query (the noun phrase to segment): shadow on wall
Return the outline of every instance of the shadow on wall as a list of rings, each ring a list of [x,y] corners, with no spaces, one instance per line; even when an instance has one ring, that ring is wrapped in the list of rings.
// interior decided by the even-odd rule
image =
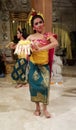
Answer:
[[[71,43],[72,53],[73,58],[75,58],[76,60],[76,31],[71,31],[73,32],[70,32]]]

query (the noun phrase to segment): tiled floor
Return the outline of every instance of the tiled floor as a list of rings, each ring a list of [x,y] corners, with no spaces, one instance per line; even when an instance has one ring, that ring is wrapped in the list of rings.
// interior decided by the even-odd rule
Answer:
[[[47,119],[42,115],[39,117],[34,116],[33,113],[35,108],[34,107],[34,102],[33,104],[30,100],[29,87],[15,88],[15,83],[13,83],[11,79],[10,74],[7,75],[6,78],[0,78],[0,130],[76,130],[76,78],[75,76],[71,77],[72,74],[73,76],[75,72],[76,75],[76,67],[64,67],[65,72],[64,75],[67,76],[67,73],[69,77],[63,77],[63,84],[60,85],[56,84],[51,85],[48,110],[51,112],[49,113],[53,113],[53,117],[49,119]],[[72,69],[69,69],[70,68]]]

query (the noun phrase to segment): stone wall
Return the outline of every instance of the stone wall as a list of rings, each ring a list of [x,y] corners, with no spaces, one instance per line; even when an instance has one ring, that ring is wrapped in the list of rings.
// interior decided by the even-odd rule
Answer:
[[[0,49],[4,52],[2,53],[6,53],[8,55],[12,54],[11,53],[11,51],[10,50],[6,48],[6,46],[10,41],[10,25],[9,12],[7,11],[5,12],[0,12],[0,19],[1,17],[0,22]]]
[[[53,23],[60,23],[62,26],[64,24],[70,32],[72,31],[76,31],[76,12],[75,14],[76,10],[76,1],[75,3],[69,0],[64,1],[66,0],[53,0],[53,8],[52,6],[53,10],[53,14],[52,12],[53,16]]]

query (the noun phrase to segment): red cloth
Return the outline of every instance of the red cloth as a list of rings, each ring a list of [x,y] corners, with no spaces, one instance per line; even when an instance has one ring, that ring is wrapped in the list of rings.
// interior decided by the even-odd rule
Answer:
[[[54,48],[53,48],[49,50],[49,60],[50,72],[51,74],[52,68],[53,59],[54,53]],[[57,35],[55,34],[52,35],[57,39]]]
[[[50,72],[51,74],[52,68],[53,59],[54,53],[54,48],[53,48],[49,50],[49,60]]]

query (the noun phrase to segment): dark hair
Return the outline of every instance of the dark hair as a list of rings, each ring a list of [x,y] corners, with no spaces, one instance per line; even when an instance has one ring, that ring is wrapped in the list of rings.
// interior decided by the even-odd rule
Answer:
[[[33,28],[34,21],[36,18],[40,18],[44,23],[44,20],[41,15],[34,15],[31,20],[31,25]]]
[[[13,42],[16,43],[18,43],[19,40],[21,40],[17,38],[17,34],[16,36],[15,34]]]
[[[21,34],[22,33],[23,38],[25,38],[26,39],[28,35],[26,29],[27,28],[21,28],[23,29],[18,28],[18,30]]]

